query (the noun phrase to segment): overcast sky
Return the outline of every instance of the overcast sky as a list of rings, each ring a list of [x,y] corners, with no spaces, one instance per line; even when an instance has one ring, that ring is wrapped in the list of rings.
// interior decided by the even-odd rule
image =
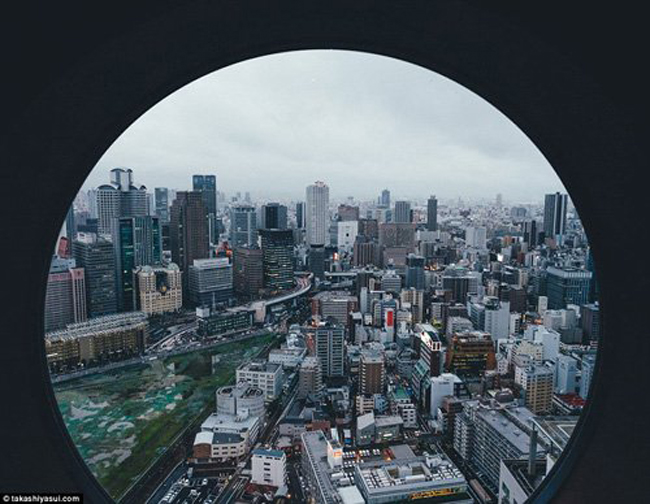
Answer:
[[[154,106],[121,135],[99,161],[83,187],[87,189],[108,182],[110,169],[119,166],[133,168],[136,183],[152,188],[161,186],[183,190],[190,189],[192,173],[216,174],[218,189],[229,195],[249,190],[255,199],[303,199],[305,186],[319,179],[329,184],[331,198],[354,196],[359,199],[375,199],[382,188],[390,188],[393,198],[426,198],[430,193],[442,198],[494,198],[498,192],[509,202],[541,202],[545,193],[564,189],[550,165],[527,137],[497,109],[461,85],[421,67],[382,56],[337,50],[333,51],[301,51],[268,56],[236,64],[194,81]]]

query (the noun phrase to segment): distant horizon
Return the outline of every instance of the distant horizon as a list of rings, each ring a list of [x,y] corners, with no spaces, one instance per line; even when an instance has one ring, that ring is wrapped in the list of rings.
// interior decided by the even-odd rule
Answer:
[[[108,171],[115,167],[131,167],[136,183],[153,187],[174,187],[191,190],[191,174],[216,174],[218,189],[229,194],[248,191],[257,199],[267,197],[270,186],[274,198],[294,198],[315,180],[325,180],[331,188],[331,198],[346,198],[352,191],[359,200],[372,200],[374,187],[388,187],[395,198],[423,199],[434,193],[441,199],[494,197],[500,192],[505,200],[533,201],[538,195],[565,190],[557,174],[531,140],[501,112],[479,96],[450,79],[416,65],[383,56],[340,50],[293,51],[256,58],[229,66],[186,85],[151,108],[122,133],[98,161],[81,189],[87,189],[108,182]]]

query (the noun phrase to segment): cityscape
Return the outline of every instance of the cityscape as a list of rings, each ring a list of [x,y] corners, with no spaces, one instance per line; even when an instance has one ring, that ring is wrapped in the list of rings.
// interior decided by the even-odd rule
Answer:
[[[523,503],[541,483],[566,446],[588,398],[599,338],[598,288],[588,241],[576,210],[565,192],[540,192],[537,200],[485,193],[481,199],[436,197],[434,182],[423,184],[421,197],[396,198],[389,187],[375,186],[373,198],[355,197],[355,186],[336,187],[324,174],[292,197],[275,197],[271,185],[264,199],[221,187],[218,173],[194,172],[186,182],[190,190],[145,186],[134,168],[103,170],[104,183],[79,192],[65,219],[50,268],[44,313],[46,355],[61,413],[82,457],[112,498],[121,503],[214,503],[259,502],[371,504],[393,502]]]

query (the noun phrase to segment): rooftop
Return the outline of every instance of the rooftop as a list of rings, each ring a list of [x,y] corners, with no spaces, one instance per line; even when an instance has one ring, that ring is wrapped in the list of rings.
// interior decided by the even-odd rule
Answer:
[[[260,449],[256,449],[251,453],[254,455],[273,457],[277,458],[281,458],[285,457],[285,453],[284,452],[280,450]]]
[[[550,440],[555,447],[562,451],[566,446],[575,429],[579,417],[571,416],[558,416],[556,417],[538,417],[534,419],[534,423],[538,426],[542,435]]]

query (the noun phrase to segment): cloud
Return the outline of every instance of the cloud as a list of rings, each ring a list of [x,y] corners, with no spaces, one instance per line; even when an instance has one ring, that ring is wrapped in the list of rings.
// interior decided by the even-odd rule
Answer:
[[[117,165],[134,168],[136,182],[152,187],[190,188],[192,173],[216,173],[219,189],[231,194],[237,191],[250,191],[255,198],[303,198],[305,186],[317,179],[327,181],[332,198],[351,196],[372,200],[386,186],[396,197],[424,198],[433,193],[441,197],[493,198],[498,192],[511,201],[541,201],[544,193],[563,189],[558,177],[537,148],[510,120],[483,99],[453,81],[420,67],[391,58],[355,52],[318,50],[292,52],[263,57],[233,65],[190,83],[152,108],[119,137],[98,162],[84,187],[94,187],[108,180],[108,171]]]

